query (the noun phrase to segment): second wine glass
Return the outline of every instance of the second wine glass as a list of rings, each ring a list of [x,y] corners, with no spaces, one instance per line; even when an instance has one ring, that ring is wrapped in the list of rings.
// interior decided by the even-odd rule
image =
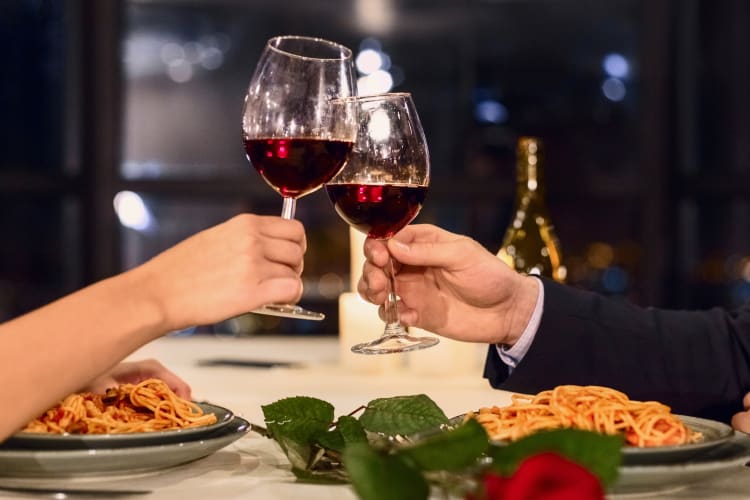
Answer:
[[[341,172],[326,185],[326,190],[337,212],[349,225],[375,239],[387,240],[412,221],[420,211],[425,198],[430,178],[430,165],[427,144],[411,95],[407,93],[390,93],[335,100],[343,108],[355,107],[348,112],[356,115],[358,122],[357,134],[354,146]],[[381,337],[370,342],[359,344],[352,347],[353,352],[365,354],[379,354],[403,352],[429,347],[438,343],[438,338],[410,336],[399,321],[393,264],[390,258],[386,270],[388,286],[385,308],[385,328]]]
[[[279,36],[268,41],[254,72],[246,94],[242,121],[243,137],[247,158],[267,183],[283,197],[282,218],[294,219],[297,199],[318,189],[341,169],[352,146],[356,129],[355,117],[347,114],[351,107],[333,105],[331,99],[354,95],[352,51],[340,44],[317,38],[294,36]],[[293,304],[270,304],[252,312],[278,316],[317,320],[323,319],[324,315]]]

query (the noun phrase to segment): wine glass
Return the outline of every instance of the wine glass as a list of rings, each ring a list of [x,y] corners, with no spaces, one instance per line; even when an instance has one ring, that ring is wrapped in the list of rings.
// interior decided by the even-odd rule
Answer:
[[[318,189],[340,171],[351,149],[356,131],[355,117],[349,114],[353,107],[333,104],[330,100],[354,95],[354,81],[351,49],[325,39],[297,36],[278,36],[268,41],[255,69],[245,98],[242,123],[243,139],[247,158],[267,183],[283,197],[282,218],[294,219],[297,199]],[[252,312],[304,319],[321,320],[325,315],[290,304],[268,304]]]
[[[354,104],[358,122],[357,136],[352,150],[341,172],[326,184],[326,191],[337,212],[348,224],[372,238],[387,240],[412,221],[421,209],[430,179],[429,154],[424,134],[410,93],[390,93],[370,96],[354,97],[336,100],[344,108]],[[385,329],[381,337],[370,342],[354,345],[351,350],[356,353],[377,354],[404,352],[433,346],[440,341],[435,337],[418,337],[409,335],[399,321],[393,264],[390,258],[386,270],[388,285],[385,307]]]

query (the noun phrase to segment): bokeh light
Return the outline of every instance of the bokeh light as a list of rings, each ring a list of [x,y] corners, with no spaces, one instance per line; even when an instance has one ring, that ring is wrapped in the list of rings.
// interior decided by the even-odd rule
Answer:
[[[605,72],[608,76],[620,79],[628,78],[630,71],[630,65],[627,59],[622,54],[616,53],[610,53],[603,58],[602,65]]]
[[[114,209],[122,225],[135,230],[142,231],[149,229],[153,224],[153,219],[148,208],[142,198],[136,193],[129,191],[121,191],[116,194],[113,200]]]
[[[607,78],[602,84],[601,88],[603,93],[606,98],[612,101],[617,102],[621,101],[625,98],[626,94],[626,89],[624,83],[620,80],[616,78]]]

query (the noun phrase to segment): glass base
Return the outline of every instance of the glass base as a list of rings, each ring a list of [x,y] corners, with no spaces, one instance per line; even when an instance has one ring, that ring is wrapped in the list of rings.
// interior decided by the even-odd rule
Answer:
[[[384,354],[405,352],[417,350],[431,347],[439,343],[438,337],[416,337],[405,334],[392,334],[385,335],[371,342],[358,344],[352,347],[351,351],[355,353],[371,355],[376,354]]]
[[[288,318],[310,320],[319,321],[325,319],[325,314],[308,310],[296,305],[286,304],[268,304],[252,311],[254,313]]]

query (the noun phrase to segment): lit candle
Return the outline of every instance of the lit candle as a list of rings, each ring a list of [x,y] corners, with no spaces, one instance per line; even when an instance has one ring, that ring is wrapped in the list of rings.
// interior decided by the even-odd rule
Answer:
[[[463,342],[443,337],[440,337],[440,342],[435,346],[425,349],[408,352],[407,367],[408,371],[421,374],[438,375],[473,375],[481,378],[482,364],[487,348],[486,344]],[[415,336],[430,336],[436,334],[414,327],[409,327],[409,333]]]
[[[384,322],[379,318],[377,306],[362,299],[356,292],[358,282],[365,260],[363,247],[366,235],[350,227],[350,286],[351,292],[341,294],[339,298],[339,361],[341,365],[350,370],[373,373],[397,370],[403,366],[404,360],[403,356],[395,355],[364,355],[351,352],[351,347],[357,344],[376,340],[384,333]]]
[[[357,284],[362,271],[365,260],[363,249],[364,242],[366,238],[365,234],[351,227],[349,228],[350,250],[350,291],[356,292],[357,288]]]
[[[353,371],[374,373],[391,371],[400,369],[404,361],[403,356],[396,354],[372,355],[364,355],[351,352],[351,347],[356,344],[375,340],[383,334],[384,324],[378,314],[378,306],[365,301],[355,293],[344,293],[339,296],[339,361],[342,366]]]

